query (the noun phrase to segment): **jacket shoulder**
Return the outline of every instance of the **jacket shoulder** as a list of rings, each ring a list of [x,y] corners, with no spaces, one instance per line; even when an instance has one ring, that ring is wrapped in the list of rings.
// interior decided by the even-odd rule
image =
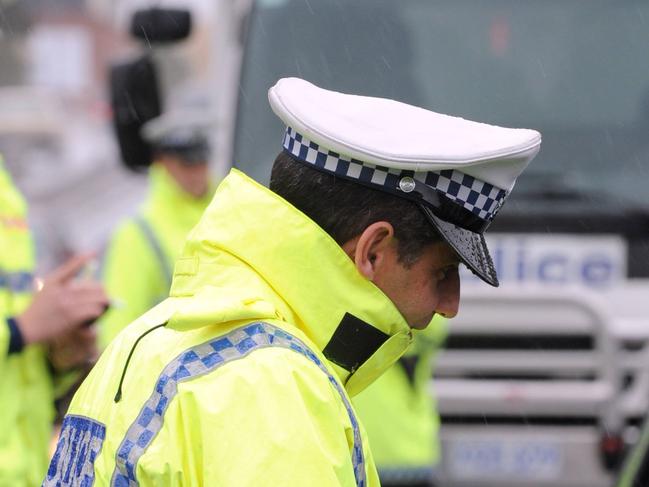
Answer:
[[[260,397],[290,396],[307,398],[315,394],[322,401],[336,405],[341,401],[340,396],[333,387],[327,372],[304,355],[291,349],[279,347],[268,347],[253,351],[248,355],[228,362],[218,369],[209,374],[179,385],[179,396],[186,394],[197,395],[210,394],[212,389],[217,388],[231,401],[239,402],[237,392]],[[235,394],[225,394],[230,390]]]
[[[351,425],[345,407],[326,374],[307,358],[289,349],[265,348],[254,352],[240,359],[234,360],[202,377],[179,383],[176,397],[170,402],[161,430],[139,463],[140,476],[159,480],[167,475],[169,470],[178,470],[190,484],[212,483],[217,486],[280,485],[291,471],[296,485],[312,485],[312,479],[324,479],[322,485],[344,485],[353,480],[350,450]],[[210,462],[217,457],[220,462]]]

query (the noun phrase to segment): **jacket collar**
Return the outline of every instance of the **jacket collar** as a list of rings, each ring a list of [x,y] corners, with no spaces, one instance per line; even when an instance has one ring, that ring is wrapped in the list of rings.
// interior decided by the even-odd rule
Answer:
[[[181,329],[195,328],[238,319],[252,319],[277,318],[297,327],[324,354],[351,394],[357,393],[370,383],[400,357],[409,345],[412,335],[403,317],[383,292],[359,273],[351,260],[331,237],[305,215],[274,193],[234,169],[219,187],[211,204],[187,240],[183,255],[176,265],[171,296],[186,298],[168,326]]]

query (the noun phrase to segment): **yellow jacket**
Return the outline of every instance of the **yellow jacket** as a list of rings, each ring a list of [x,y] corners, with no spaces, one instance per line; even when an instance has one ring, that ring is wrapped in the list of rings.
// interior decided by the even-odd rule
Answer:
[[[82,476],[97,485],[190,486],[378,486],[378,478],[366,438],[349,400],[380,375],[404,352],[412,340],[410,328],[391,301],[358,271],[343,250],[323,230],[281,198],[235,170],[221,184],[212,203],[190,235],[176,265],[170,297],[126,328],[109,346],[73,400],[44,485],[70,485]]]
[[[150,168],[148,197],[137,216],[124,222],[117,231],[108,248],[103,271],[103,279],[106,291],[114,304],[102,318],[99,325],[100,344],[103,348],[129,323],[168,296],[173,265],[181,250],[186,236],[199,219],[211,199],[211,194],[199,199],[192,197],[181,188],[162,166],[155,164]]]
[[[54,411],[53,403],[54,397],[53,383],[43,348],[36,345],[26,347],[14,353],[9,353],[10,333],[7,319],[21,313],[29,303],[32,293],[34,261],[33,242],[26,221],[26,203],[13,184],[0,158],[0,486],[30,486],[38,485],[47,467],[49,442]]]
[[[382,485],[422,485],[432,480],[434,468],[440,460],[439,417],[430,387],[434,355],[441,345],[446,335],[446,321],[440,317],[436,317],[425,331],[415,331],[413,344],[403,357],[363,392],[354,398],[353,403],[366,429],[381,479]]]

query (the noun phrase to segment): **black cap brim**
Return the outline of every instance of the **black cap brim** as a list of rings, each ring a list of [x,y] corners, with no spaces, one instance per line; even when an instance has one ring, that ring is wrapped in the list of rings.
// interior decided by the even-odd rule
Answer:
[[[444,239],[456,252],[460,258],[469,269],[481,279],[491,286],[498,287],[499,283],[496,271],[485,240],[483,235],[463,228],[448,222],[437,217],[427,205],[419,204],[430,222],[438,231]]]

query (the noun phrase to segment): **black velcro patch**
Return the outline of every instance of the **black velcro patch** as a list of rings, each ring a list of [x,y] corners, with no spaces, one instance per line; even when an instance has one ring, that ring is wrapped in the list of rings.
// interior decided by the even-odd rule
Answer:
[[[371,356],[389,337],[387,334],[354,316],[348,313],[346,313],[334,333],[329,342],[324,349],[323,353],[327,359],[349,371],[353,372]]]

